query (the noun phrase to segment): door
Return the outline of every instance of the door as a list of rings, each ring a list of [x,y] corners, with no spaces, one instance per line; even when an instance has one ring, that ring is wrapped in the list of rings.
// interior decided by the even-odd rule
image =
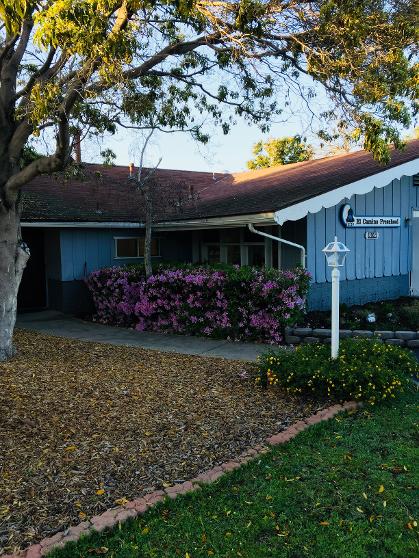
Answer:
[[[410,287],[411,295],[415,296],[419,296],[419,210],[415,210],[413,213],[412,226],[412,259],[411,282]]]
[[[31,254],[26,267],[23,273],[22,279],[18,294],[18,310],[33,310],[42,309],[47,306],[46,279],[45,266],[44,239],[44,230],[36,228],[22,228],[22,239],[28,244]]]

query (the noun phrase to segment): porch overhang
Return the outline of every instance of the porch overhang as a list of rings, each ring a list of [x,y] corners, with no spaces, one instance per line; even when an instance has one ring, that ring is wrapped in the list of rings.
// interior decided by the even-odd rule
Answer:
[[[256,214],[246,214],[233,216],[213,217],[175,221],[158,222],[153,225],[153,231],[177,231],[222,228],[247,227],[249,222],[261,226],[275,225],[274,212],[265,212]],[[22,221],[20,226],[31,228],[69,228],[98,229],[96,228],[114,229],[145,228],[144,222],[136,222],[100,221],[95,222],[91,221]]]
[[[159,231],[193,230],[197,230],[221,228],[247,227],[249,222],[263,226],[275,225],[274,212],[263,212],[265,213],[251,214],[246,214],[233,216],[213,217],[169,222],[171,221],[157,223],[152,229]]]

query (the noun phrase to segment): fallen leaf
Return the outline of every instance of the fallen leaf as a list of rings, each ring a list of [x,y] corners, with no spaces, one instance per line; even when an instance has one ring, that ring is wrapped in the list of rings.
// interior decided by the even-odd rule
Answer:
[[[323,526],[328,526],[329,524],[329,522],[327,521],[321,521],[319,524]]]
[[[128,499],[124,497],[122,498],[120,498],[114,501],[115,504],[117,505],[121,505],[121,506],[126,504],[128,501]]]
[[[16,330],[16,343],[19,348],[18,356],[5,365],[1,364],[0,385],[6,383],[11,389],[0,389],[0,408],[7,408],[10,413],[0,437],[6,435],[10,467],[0,472],[0,520],[7,547],[2,552],[12,553],[14,547],[25,547],[50,535],[55,526],[81,522],[78,514],[81,510],[89,517],[98,514],[98,505],[110,498],[109,506],[123,495],[130,500],[138,495],[138,486],[152,486],[155,491],[166,481],[192,476],[192,472],[208,468],[212,462],[224,462],[233,455],[239,455],[248,444],[248,435],[243,429],[243,419],[252,432],[263,438],[285,426],[290,416],[311,416],[316,410],[316,403],[279,397],[274,403],[250,383],[235,380],[244,363],[236,361],[220,361],[214,374],[214,361],[209,357],[162,353],[145,349],[91,343]],[[43,428],[22,428],[23,439],[13,430],[21,417],[29,417]],[[151,439],[162,435],[167,421],[174,431],[160,443],[151,444]],[[187,424],[188,450],[184,450],[183,437],[177,426]],[[169,400],[163,394],[166,385],[172,386]],[[11,407],[9,399],[11,392],[18,398]],[[4,503],[13,508],[13,518],[4,508]],[[164,472],[151,464],[164,463]],[[117,396],[123,390],[130,391],[126,397]],[[225,423],[233,430],[225,436]],[[51,410],[48,421],[45,415],[45,407]],[[24,495],[14,504],[15,494]],[[34,401],[45,401],[45,405],[34,405]],[[94,556],[87,553],[88,543],[85,547],[85,557]],[[152,437],[145,436],[144,432],[152,432]],[[36,490],[32,499],[31,485]],[[184,550],[177,557],[184,558]],[[95,494],[103,488],[104,494]],[[193,558],[197,551],[191,548]]]
[[[383,485],[380,485],[379,490],[378,488],[378,493],[380,493],[384,492],[385,489]]]

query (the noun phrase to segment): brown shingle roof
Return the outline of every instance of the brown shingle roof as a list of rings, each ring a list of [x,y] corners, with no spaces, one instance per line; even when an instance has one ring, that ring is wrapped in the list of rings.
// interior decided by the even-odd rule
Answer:
[[[405,151],[393,151],[390,164],[384,166],[375,161],[369,153],[363,151],[267,169],[230,174],[223,174],[157,169],[156,178],[164,192],[170,192],[180,184],[186,185],[192,193],[195,200],[182,202],[180,207],[166,207],[164,216],[160,216],[160,220],[178,220],[251,214],[278,210],[410,161],[419,157],[419,139],[408,142]],[[25,187],[23,193],[23,220],[58,221],[128,221],[137,222],[143,220],[143,198],[129,179],[127,167],[110,167],[88,164],[86,168],[86,179],[65,181],[48,176],[38,177]]]
[[[144,220],[144,201],[142,193],[137,189],[135,180],[129,179],[129,169],[125,166],[106,166],[94,164],[83,164],[83,178],[64,178],[61,174],[40,176],[24,186],[22,193],[22,221],[111,222],[138,222]],[[172,190],[182,190],[182,205],[189,196],[184,194],[185,187],[195,197],[196,190],[203,189],[219,180],[223,175],[211,173],[157,169],[154,175],[162,192],[164,210],[174,218],[180,214],[175,206],[177,193]],[[145,174],[149,169],[144,169]]]

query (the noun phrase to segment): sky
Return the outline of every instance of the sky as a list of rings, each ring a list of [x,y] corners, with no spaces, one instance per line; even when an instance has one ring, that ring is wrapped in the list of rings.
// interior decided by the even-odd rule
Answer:
[[[205,145],[196,142],[186,133],[157,133],[148,148],[145,162],[146,166],[154,166],[161,159],[160,168],[217,172],[246,170],[246,160],[252,158],[252,145],[261,139],[294,135],[302,132],[302,126],[298,118],[286,123],[274,124],[268,134],[262,134],[258,127],[241,121],[225,136],[220,129],[212,129],[210,142]],[[115,161],[116,165],[127,165],[132,162],[137,165],[139,160],[139,154],[135,147],[139,142],[134,131],[120,130],[116,135],[106,137],[99,143],[95,141],[83,142],[82,147],[82,159],[87,162],[102,162],[100,151],[105,148],[109,148],[113,150],[117,157]]]
[[[275,117],[279,120],[271,124],[269,133],[262,133],[258,126],[250,124],[243,119],[238,118],[237,124],[231,127],[229,134],[224,135],[220,127],[215,127],[208,116],[202,131],[209,134],[211,140],[204,145],[192,139],[190,134],[180,132],[172,133],[156,132],[147,148],[144,166],[155,166],[161,157],[160,168],[214,172],[234,172],[248,169],[245,162],[252,157],[252,147],[256,142],[274,137],[301,135],[314,145],[318,144],[313,133],[306,133],[309,129],[308,124],[311,114],[301,97],[294,95],[292,107],[281,115]],[[102,162],[101,149],[110,148],[116,155],[115,165],[127,165],[132,162],[137,165],[140,157],[138,146],[143,141],[138,131],[121,129],[113,136],[108,136],[102,139],[86,140],[82,142],[82,159],[86,162]],[[325,108],[326,98],[322,90],[316,99],[311,100],[311,106],[317,114]]]
[[[241,120],[225,136],[220,128],[205,129],[210,131],[210,140],[208,144],[204,145],[192,139],[189,134],[180,132],[172,133],[156,132],[148,146],[143,166],[156,166],[160,160],[159,168],[170,169],[213,172],[235,172],[247,170],[246,161],[252,158],[252,147],[257,141],[266,140],[272,137],[281,137],[299,134],[306,138],[315,147],[315,156],[325,156],[328,152],[320,147],[319,140],[308,125],[309,114],[303,108],[287,116],[284,122],[279,122],[272,124],[269,133],[263,134],[258,127]],[[136,131],[121,129],[114,135],[99,139],[82,141],[82,161],[102,163],[104,158],[100,155],[101,150],[111,148],[116,155],[115,165],[128,165],[132,162],[137,166],[140,158],[139,147],[143,140]],[[414,125],[410,129],[401,131],[404,137],[413,133]],[[334,126],[331,121],[329,129]]]
[[[315,147],[315,156],[326,156],[326,151],[320,149],[319,140],[313,131],[317,127],[335,129],[335,122],[320,122],[313,114],[318,114],[330,107],[328,99],[323,89],[318,85],[316,98],[311,98],[309,107],[301,96],[294,93],[290,95],[290,107],[276,118],[281,119],[271,124],[269,133],[262,133],[258,127],[240,119],[225,136],[220,127],[216,128],[208,118],[204,125],[203,132],[209,133],[210,141],[204,145],[192,139],[188,133],[177,132],[173,133],[156,132],[148,145],[143,166],[156,166],[159,162],[159,168],[169,169],[214,172],[237,172],[247,169],[246,162],[252,158],[252,147],[256,142],[274,137],[292,136],[299,134]],[[92,140],[85,139],[82,143],[82,161],[102,163],[101,150],[109,148],[116,154],[115,164],[128,166],[132,161],[137,167],[140,159],[140,147],[144,139],[140,132],[120,128],[116,134]],[[413,131],[414,125],[409,131],[405,130],[401,133],[405,136]]]

